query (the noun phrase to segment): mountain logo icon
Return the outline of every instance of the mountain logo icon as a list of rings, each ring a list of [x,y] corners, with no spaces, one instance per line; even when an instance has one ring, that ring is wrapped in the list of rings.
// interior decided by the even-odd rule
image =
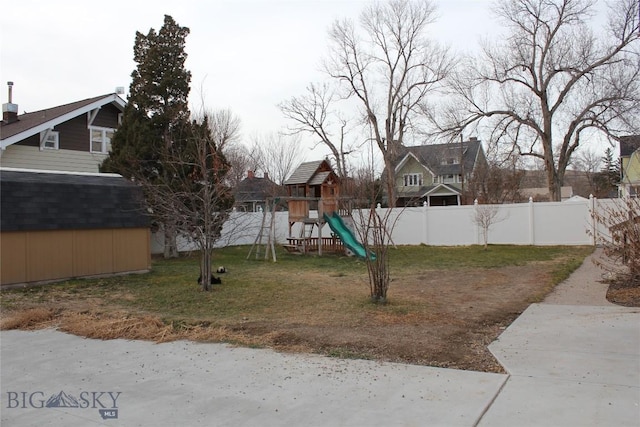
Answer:
[[[78,401],[75,397],[71,395],[67,395],[63,390],[58,393],[51,396],[47,401],[45,406],[48,408],[75,408],[79,407]]]

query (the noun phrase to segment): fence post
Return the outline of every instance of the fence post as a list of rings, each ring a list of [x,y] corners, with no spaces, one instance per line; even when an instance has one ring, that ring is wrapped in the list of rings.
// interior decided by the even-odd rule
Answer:
[[[594,247],[595,246],[598,240],[596,235],[597,231],[595,216],[595,204],[596,198],[592,195],[594,194],[590,194],[589,199],[589,212],[591,219],[591,243]]]
[[[425,200],[423,203],[423,216],[424,214],[423,223],[424,228],[423,237],[423,244],[428,245],[428,234],[429,222],[428,217],[429,213],[427,207],[428,209],[428,204]]]
[[[481,243],[481,239],[480,232],[481,234],[480,225],[475,217],[476,218],[478,206],[478,200],[477,197],[474,201],[474,210],[473,215],[474,219],[475,229],[476,244],[480,245]]]
[[[530,245],[535,245],[535,237],[534,216],[534,207],[533,198],[529,196],[529,237]]]

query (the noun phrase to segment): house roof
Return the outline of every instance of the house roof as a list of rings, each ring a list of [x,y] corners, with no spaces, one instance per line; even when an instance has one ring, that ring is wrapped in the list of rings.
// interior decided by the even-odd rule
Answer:
[[[236,202],[263,201],[267,198],[287,194],[283,187],[279,186],[267,177],[258,178],[254,176],[243,179],[236,187],[234,191],[234,194]]]
[[[0,168],[0,203],[2,207],[2,214],[0,218],[0,231],[79,229],[129,228],[149,227],[149,219],[144,208],[142,189],[119,175],[113,174],[85,174]]]
[[[640,148],[640,135],[634,135],[630,136],[625,136],[620,138],[620,157],[627,157]]]
[[[476,139],[471,140],[460,143],[434,144],[408,147],[404,147],[394,164],[399,166],[408,155],[413,155],[419,162],[433,173],[439,176],[446,175],[455,175],[461,173],[461,164],[465,171],[471,172],[475,165],[482,146],[480,141]],[[462,150],[462,162],[460,160]],[[449,163],[450,158],[453,162]]]
[[[333,173],[330,165],[327,160],[320,160],[318,161],[314,161],[302,163],[284,183],[286,185],[296,185],[300,184],[317,185],[323,184],[327,177]]]
[[[112,93],[91,98],[51,108],[18,115],[18,120],[14,122],[8,123],[4,121],[0,121],[0,148],[3,149],[13,144],[23,140],[33,135],[62,123],[80,115],[94,110],[108,104],[113,104],[122,111],[124,111],[125,101],[116,94]]]

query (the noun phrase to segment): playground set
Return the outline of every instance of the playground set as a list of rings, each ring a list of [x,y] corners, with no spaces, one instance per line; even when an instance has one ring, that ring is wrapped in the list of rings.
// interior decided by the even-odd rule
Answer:
[[[279,205],[286,203],[288,210],[288,232],[287,243],[283,246],[287,251],[305,254],[342,253],[348,250],[362,258],[366,257],[366,250],[356,237],[352,229],[344,221],[351,219],[351,205],[340,194],[340,181],[327,160],[302,163],[285,183],[287,197],[269,199],[264,210],[260,230],[247,258],[255,251],[256,258],[260,258],[261,246],[265,246],[264,259],[269,258],[269,251],[276,262],[275,247],[275,213]],[[328,224],[332,232],[330,236],[323,236],[324,224]],[[294,229],[299,232],[295,236]]]

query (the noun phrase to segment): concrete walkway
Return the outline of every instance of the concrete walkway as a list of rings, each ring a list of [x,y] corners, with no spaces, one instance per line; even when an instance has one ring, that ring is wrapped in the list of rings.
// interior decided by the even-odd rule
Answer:
[[[489,348],[510,375],[504,387],[481,422],[481,426],[640,426],[640,309],[621,307],[606,301],[607,285],[601,282],[602,270],[592,261],[603,254],[598,248],[567,280],[562,283],[540,304],[532,304]]]
[[[4,426],[412,426],[640,426],[640,310],[609,305],[604,298],[605,287],[597,283],[601,273],[587,260],[571,279],[561,285],[544,303],[531,305],[489,348],[510,373],[506,375],[357,360],[343,360],[312,355],[288,355],[266,350],[235,348],[227,345],[178,342],[159,344],[123,340],[101,341],[85,339],[50,330],[32,332],[6,331],[0,332],[0,422]],[[587,300],[583,300],[584,290],[601,287]],[[590,305],[577,305],[578,300]]]

